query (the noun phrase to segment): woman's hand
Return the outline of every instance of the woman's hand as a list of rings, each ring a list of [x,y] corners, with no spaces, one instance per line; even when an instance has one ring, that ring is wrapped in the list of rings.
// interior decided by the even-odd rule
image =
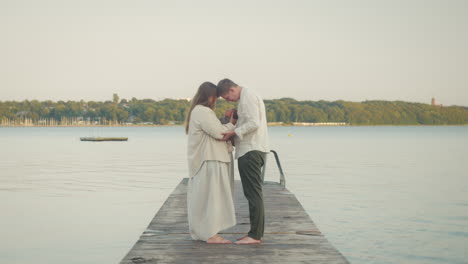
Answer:
[[[223,141],[227,141],[228,140],[232,137],[236,135],[235,132],[236,131],[230,131],[222,133],[223,137],[221,140]]]

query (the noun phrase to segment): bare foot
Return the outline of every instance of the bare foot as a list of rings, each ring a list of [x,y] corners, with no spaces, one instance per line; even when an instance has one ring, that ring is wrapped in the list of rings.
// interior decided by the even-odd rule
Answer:
[[[240,240],[234,243],[238,245],[249,244],[259,244],[263,242],[261,240],[257,240],[247,236],[248,237],[243,238]]]
[[[232,242],[221,237],[217,235],[212,236],[214,237],[209,238],[206,242],[208,244],[231,244]]]
[[[237,240],[241,240],[249,236],[247,235],[244,236],[236,239]]]

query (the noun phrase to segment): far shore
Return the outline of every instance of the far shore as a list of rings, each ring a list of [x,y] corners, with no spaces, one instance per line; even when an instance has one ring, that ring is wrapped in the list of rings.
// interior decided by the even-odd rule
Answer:
[[[445,124],[431,125],[416,124],[412,125],[384,124],[372,125],[346,124],[342,125],[320,124],[301,124],[285,123],[281,124],[273,123],[268,123],[268,127],[333,127],[341,126],[354,127],[435,127],[439,126],[454,127],[461,127],[468,126],[468,124],[458,125],[449,125]],[[159,124],[150,124],[140,125],[134,124],[136,125],[55,125],[51,126],[33,125],[0,125],[0,128],[17,128],[21,127],[26,128],[30,127],[33,128],[40,127],[44,128],[48,127],[61,128],[70,127],[74,128],[81,127],[85,128],[88,127],[141,127],[183,127],[185,124],[165,124],[167,125]]]

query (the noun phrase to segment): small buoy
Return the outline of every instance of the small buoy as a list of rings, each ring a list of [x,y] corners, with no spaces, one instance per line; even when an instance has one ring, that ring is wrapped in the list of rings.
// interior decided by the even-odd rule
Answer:
[[[291,137],[293,135],[289,134],[288,133],[288,137]]]

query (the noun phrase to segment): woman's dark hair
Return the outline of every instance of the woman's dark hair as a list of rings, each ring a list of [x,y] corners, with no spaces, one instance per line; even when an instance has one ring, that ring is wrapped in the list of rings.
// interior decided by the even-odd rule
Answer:
[[[199,87],[197,92],[191,101],[191,106],[188,112],[187,113],[185,124],[185,128],[186,134],[188,134],[189,126],[190,119],[191,113],[195,106],[200,105],[206,106],[207,107],[214,108],[214,103],[212,106],[208,99],[213,96],[218,97],[217,94],[217,86],[210,82],[203,82]]]

